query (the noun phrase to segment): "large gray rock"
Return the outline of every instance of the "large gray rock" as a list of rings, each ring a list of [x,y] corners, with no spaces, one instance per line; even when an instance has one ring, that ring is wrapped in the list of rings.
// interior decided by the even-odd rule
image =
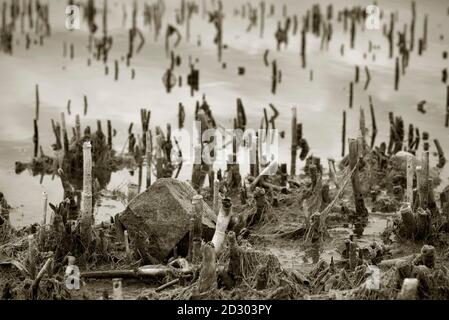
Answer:
[[[159,179],[144,192],[135,197],[128,205],[124,212],[119,214],[119,219],[122,224],[128,231],[132,240],[139,233],[143,232],[149,241],[147,252],[153,257],[161,261],[168,257],[173,248],[189,233],[190,218],[194,213],[194,209],[191,202],[193,196],[197,194],[195,190],[187,182],[182,182],[172,178]],[[215,229],[216,218],[213,212],[207,204],[203,200],[203,237],[209,240]]]

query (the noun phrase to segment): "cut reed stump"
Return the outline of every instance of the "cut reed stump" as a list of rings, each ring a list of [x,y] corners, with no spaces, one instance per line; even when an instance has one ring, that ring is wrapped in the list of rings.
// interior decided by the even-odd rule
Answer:
[[[358,142],[354,139],[349,139],[349,161],[350,169],[355,171],[351,176],[352,188],[354,196],[355,207],[356,215],[357,215],[356,220],[357,220],[354,224],[354,232],[356,235],[361,236],[366,225],[368,215],[368,211],[366,207],[361,189],[358,172],[358,168],[359,160],[358,156],[359,152],[358,147]]]

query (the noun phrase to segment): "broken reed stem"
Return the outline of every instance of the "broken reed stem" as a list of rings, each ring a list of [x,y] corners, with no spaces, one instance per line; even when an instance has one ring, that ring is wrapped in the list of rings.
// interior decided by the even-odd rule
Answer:
[[[296,167],[297,147],[297,111],[296,107],[293,107],[292,110],[291,133],[292,131],[291,150],[291,169],[290,173],[293,177],[296,173]]]
[[[83,142],[83,189],[82,193],[81,214],[81,222],[80,227],[82,242],[86,246],[90,243],[91,235],[91,226],[93,221],[92,202],[92,150],[92,146],[90,141]]]

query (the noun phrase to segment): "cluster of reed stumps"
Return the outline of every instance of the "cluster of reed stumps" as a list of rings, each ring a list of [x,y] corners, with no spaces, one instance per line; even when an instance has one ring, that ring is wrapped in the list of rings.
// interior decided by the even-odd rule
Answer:
[[[429,165],[429,144],[425,143],[422,160],[418,161],[412,153],[381,147],[369,148],[362,133],[358,139],[349,139],[349,153],[341,162],[337,172],[334,160],[329,159],[327,178],[320,158],[310,155],[293,107],[292,118],[292,160],[289,175],[286,164],[280,164],[275,175],[269,175],[277,166],[275,160],[267,161],[261,151],[256,152],[256,160],[245,180],[236,161],[232,160],[223,173],[220,169],[215,176],[211,166],[202,163],[193,167],[191,184],[199,194],[191,199],[196,211],[191,224],[188,256],[180,258],[174,249],[173,256],[162,265],[143,265],[141,253],[149,239],[130,241],[127,231],[119,229],[114,220],[94,225],[92,205],[98,195],[94,193],[99,168],[117,157],[112,150],[112,128],[108,127],[108,139],[102,132],[100,122],[95,133],[86,128],[82,137],[78,119],[70,144],[64,125],[53,122],[56,140],[54,149],[62,155],[62,162],[48,156],[53,172],[60,175],[65,191],[65,200],[58,205],[52,205],[51,219],[47,220],[47,195],[43,197],[43,222],[18,231],[10,229],[8,219],[2,218],[1,268],[6,268],[2,298],[52,299],[92,297],[81,283],[81,291],[71,290],[64,284],[75,275],[63,273],[75,263],[83,270],[80,275],[82,282],[92,278],[114,278],[112,299],[123,299],[122,278],[137,278],[157,289],[143,290],[139,298],[186,298],[190,299],[219,298],[317,299],[326,298],[427,298],[446,297],[449,278],[444,262],[444,253],[437,255],[437,251],[447,243],[449,196],[447,187],[440,195],[440,207],[433,190],[437,176]],[[121,158],[129,158],[135,168],[147,164],[147,187],[151,186],[151,172],[159,179],[175,176],[174,167],[181,168],[179,158],[173,157],[170,125],[165,135],[157,126],[154,148],[149,127],[150,113],[141,109],[142,133],[135,138],[130,125],[127,154]],[[286,269],[282,266],[276,256],[257,249],[257,239],[263,234],[270,234],[281,243],[286,238],[297,239],[299,250],[306,250],[315,265],[310,272]],[[361,246],[356,239],[362,236],[368,221],[370,203],[373,210],[388,201],[392,203],[388,212],[398,211],[401,203],[400,217],[388,226],[383,235],[383,244],[376,242],[367,246]],[[345,243],[340,260],[332,258],[330,263],[320,259],[321,252],[329,241],[328,229],[343,224],[353,224],[353,234]],[[217,217],[216,230],[211,242],[205,242],[201,222],[203,198],[210,203]],[[426,244],[419,255],[390,259],[403,239]],[[208,102],[203,97],[203,103],[198,103],[195,114],[204,129],[217,127]],[[79,206],[74,199],[75,189],[64,174],[77,171],[83,178]],[[282,222],[286,215],[288,202],[298,206],[293,212],[300,227],[286,231]],[[372,265],[388,271],[382,273],[380,288],[375,289],[370,285]],[[238,100],[235,127],[245,129],[246,117],[242,102]],[[128,202],[140,192],[138,185],[129,185]],[[305,160],[304,174],[296,174],[297,157]],[[235,136],[233,140],[233,160],[240,147]],[[181,105],[179,111],[179,127],[183,125],[184,113]],[[395,146],[397,136],[392,126],[391,144]],[[10,208],[2,196],[2,212]],[[202,150],[211,141],[204,141],[198,146]],[[207,175],[210,187],[203,187]],[[364,134],[364,120],[359,131]],[[110,298],[106,291],[103,298]],[[88,271],[97,268],[102,271]]]

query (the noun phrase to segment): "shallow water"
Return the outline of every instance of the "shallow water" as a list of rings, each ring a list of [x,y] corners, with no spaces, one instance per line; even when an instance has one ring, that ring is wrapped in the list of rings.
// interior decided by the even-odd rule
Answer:
[[[389,132],[388,111],[404,117],[406,131],[410,122],[440,141],[445,152],[449,155],[449,129],[444,127],[446,96],[446,86],[441,83],[441,70],[449,65],[449,60],[442,60],[442,50],[448,50],[448,1],[436,0],[417,3],[416,39],[422,34],[423,14],[429,14],[428,50],[420,58],[415,51],[411,53],[410,65],[405,76],[401,78],[400,91],[394,92],[394,59],[388,59],[387,41],[380,30],[357,32],[355,50],[349,50],[349,33],[343,33],[341,26],[334,23],[334,34],[328,51],[320,51],[320,40],[308,34],[307,43],[307,69],[301,69],[299,51],[300,35],[290,39],[288,48],[277,53],[273,34],[276,23],[281,17],[282,3],[288,3],[289,12],[302,16],[315,1],[276,1],[276,18],[266,18],[265,36],[261,39],[258,28],[245,32],[248,21],[233,16],[232,9],[247,1],[225,1],[224,42],[228,46],[222,57],[227,66],[224,70],[217,61],[216,49],[213,43],[214,27],[196,15],[192,22],[190,43],[182,41],[176,51],[182,58],[182,66],[174,73],[186,77],[188,56],[199,60],[200,74],[200,91],[192,98],[188,87],[174,88],[170,94],[166,93],[161,79],[169,63],[164,52],[163,30],[158,42],[154,41],[153,33],[139,21],[139,26],[147,39],[142,51],[131,61],[137,77],[131,81],[131,71],[121,59],[127,51],[127,32],[121,27],[122,3],[126,3],[128,8],[128,29],[131,1],[110,1],[109,32],[114,35],[114,46],[109,58],[109,75],[105,77],[103,63],[92,61],[92,67],[87,67],[87,26],[83,22],[81,30],[70,32],[65,29],[64,1],[51,1],[52,38],[45,39],[45,46],[33,46],[28,52],[24,48],[24,36],[18,36],[13,56],[0,55],[0,106],[2,123],[0,127],[0,190],[15,209],[10,218],[14,225],[24,225],[41,220],[41,195],[44,190],[49,194],[49,201],[55,203],[63,200],[60,179],[47,176],[41,181],[27,172],[17,176],[14,172],[14,161],[30,161],[32,153],[35,84],[39,84],[41,105],[39,127],[40,143],[47,154],[51,153],[50,146],[54,141],[50,119],[59,119],[60,112],[65,111],[68,98],[72,100],[72,115],[65,118],[69,127],[74,125],[75,114],[82,114],[84,94],[88,96],[89,108],[87,116],[81,116],[82,126],[89,125],[95,129],[95,119],[110,120],[118,133],[113,142],[116,150],[121,151],[126,140],[129,123],[134,122],[134,132],[140,129],[140,108],[151,109],[150,128],[169,123],[176,129],[178,104],[182,102],[186,109],[186,129],[191,130],[195,104],[205,94],[214,116],[223,127],[231,128],[236,108],[236,99],[241,98],[246,110],[249,127],[258,128],[265,108],[272,102],[281,113],[276,123],[278,129],[286,131],[286,137],[280,140],[279,161],[289,163],[291,106],[298,107],[298,120],[303,123],[303,132],[315,156],[340,158],[342,111],[347,111],[347,137],[357,137],[359,108],[364,107],[368,128],[371,127],[368,100],[370,94],[373,98],[379,132],[377,142],[387,141]],[[411,1],[386,1],[378,1],[378,5],[388,16],[391,9],[399,14],[399,28],[410,21]],[[276,59],[282,74],[282,81],[275,95],[271,94],[271,69],[264,66],[262,56],[266,49],[270,49],[269,60]],[[113,174],[108,189],[113,189],[128,181],[137,182],[137,176],[132,177],[125,171]],[[354,86],[354,109],[348,109],[349,82],[354,79],[354,67],[360,65],[360,82]],[[97,209],[102,217],[119,212],[124,205],[115,203]],[[75,43],[75,57],[73,61],[62,56],[62,42]],[[174,9],[181,1],[168,1],[164,23],[174,23]],[[368,5],[370,1],[341,1],[334,5],[334,15],[338,8],[357,4]],[[374,62],[370,53],[364,58],[370,40],[380,46]],[[367,91],[363,90],[365,64],[369,67],[372,81]],[[113,62],[116,58],[120,61],[120,78],[118,82],[113,81]],[[420,100],[427,100],[425,116],[415,109]],[[183,166],[181,179],[190,179],[190,166]],[[237,76],[238,66],[246,66],[245,76]],[[201,35],[202,47],[196,47],[197,35]],[[345,43],[345,56],[340,56],[340,46]],[[445,185],[449,174],[446,166],[443,175]],[[309,80],[309,71],[313,69],[313,81]],[[434,164],[437,159],[433,154],[430,159]],[[431,142],[431,151],[436,150]],[[298,161],[299,169],[304,164]],[[332,1],[321,1],[326,5]],[[100,25],[101,16],[96,17]]]

